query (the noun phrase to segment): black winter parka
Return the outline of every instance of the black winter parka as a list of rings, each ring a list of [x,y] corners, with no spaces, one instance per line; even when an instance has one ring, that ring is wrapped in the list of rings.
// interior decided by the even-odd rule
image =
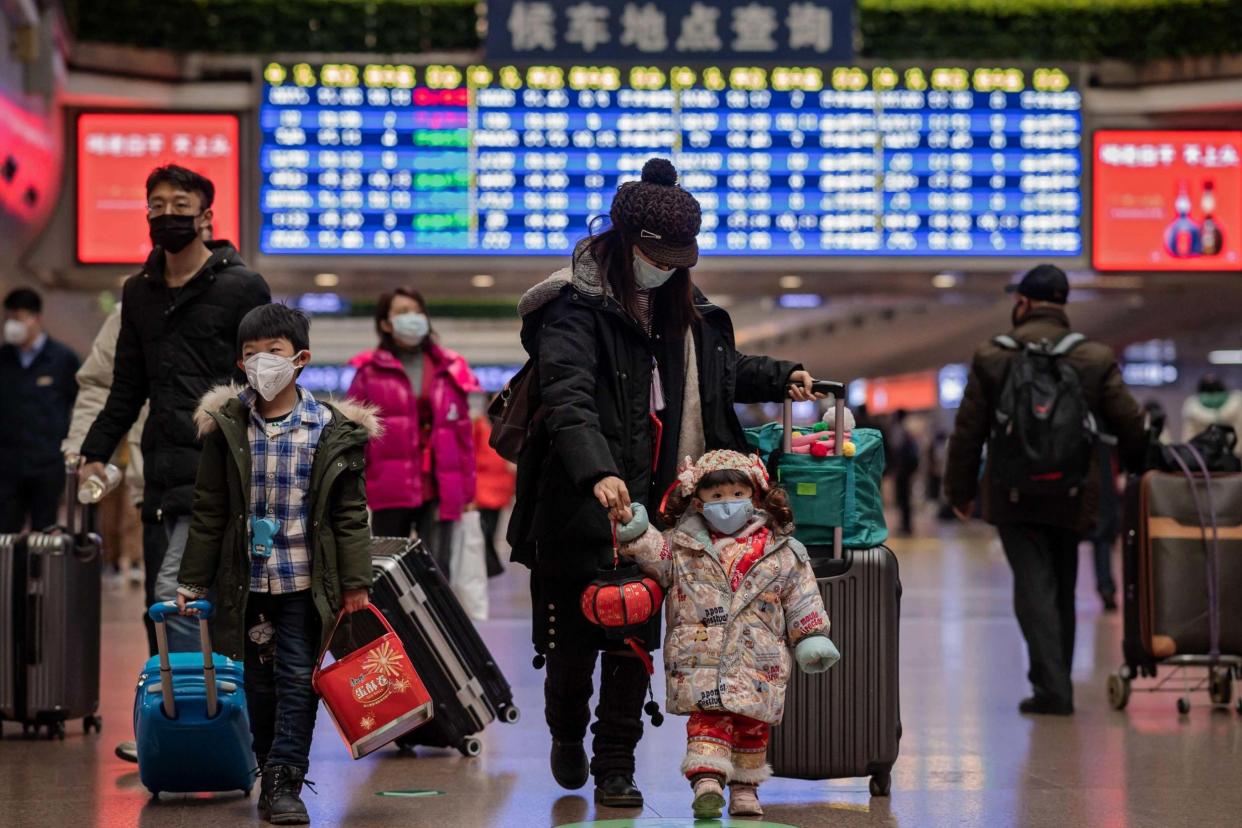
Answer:
[[[524,299],[523,343],[538,365],[542,406],[539,428],[519,460],[515,510],[508,537],[514,549],[513,559],[560,579],[591,578],[611,552],[609,517],[593,495],[594,484],[613,474],[625,482],[633,500],[645,503],[654,515],[661,494],[673,479],[653,479],[653,430],[649,416],[653,341],[589,270],[585,281],[577,264],[570,282],[567,272],[557,285],[555,276],[535,289],[545,291],[541,306]],[[695,291],[699,317],[690,328],[695,338],[705,449],[749,450],[732,404],[783,400],[789,375],[799,368],[797,364],[737,353],[730,315]],[[666,404],[680,407],[683,400],[668,398]],[[662,440],[677,440],[677,434],[665,433]]]
[[[170,289],[164,278],[164,254],[156,249],[141,272],[129,278],[123,288],[121,328],[117,343],[113,384],[107,401],[84,441],[80,452],[86,460],[106,462],[138,416],[144,402],[151,400],[150,414],[141,439],[146,466],[143,517],[147,522],[190,514],[201,446],[192,416],[206,392],[237,377],[237,330],[242,317],[256,306],[270,303],[270,290],[261,276],[247,268],[231,242],[218,241],[207,243],[213,254],[200,271],[178,290]]]

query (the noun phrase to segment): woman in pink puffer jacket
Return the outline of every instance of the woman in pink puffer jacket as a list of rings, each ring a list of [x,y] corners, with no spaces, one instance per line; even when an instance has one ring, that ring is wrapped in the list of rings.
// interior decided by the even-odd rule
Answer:
[[[350,362],[357,370],[347,396],[378,407],[386,433],[368,443],[366,481],[374,536],[407,537],[416,528],[443,569],[448,573],[452,528],[475,497],[476,480],[475,457],[467,394],[481,390],[465,359],[440,345],[431,329],[423,295],[408,288],[381,295],[376,310],[376,327],[380,340],[378,348],[359,354]]]

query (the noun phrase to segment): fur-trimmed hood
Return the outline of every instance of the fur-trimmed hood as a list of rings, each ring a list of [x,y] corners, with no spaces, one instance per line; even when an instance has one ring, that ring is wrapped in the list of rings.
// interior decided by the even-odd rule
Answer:
[[[519,315],[525,317],[557,298],[566,285],[572,284],[580,293],[591,296],[601,296],[610,294],[608,286],[603,283],[597,262],[588,250],[590,239],[582,239],[575,247],[571,261],[571,266],[558,270],[528,290],[519,301],[518,308]]]
[[[214,415],[220,413],[229,401],[237,399],[247,387],[239,384],[226,384],[217,386],[209,391],[202,397],[194,415],[194,420],[200,440],[217,429],[218,425]],[[327,404],[348,421],[358,424],[372,440],[383,435],[383,425],[378,415],[378,409],[374,406],[347,398],[328,400]]]

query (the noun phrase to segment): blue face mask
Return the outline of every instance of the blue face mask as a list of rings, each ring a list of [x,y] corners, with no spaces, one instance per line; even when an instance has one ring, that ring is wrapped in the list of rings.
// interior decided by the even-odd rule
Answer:
[[[702,510],[705,520],[713,530],[719,534],[732,535],[748,523],[754,512],[754,503],[748,499],[743,500],[715,501],[703,504]]]
[[[635,280],[639,287],[645,289],[654,289],[661,286],[670,279],[675,272],[675,268],[661,269],[643,259],[640,255],[635,254],[633,261]]]

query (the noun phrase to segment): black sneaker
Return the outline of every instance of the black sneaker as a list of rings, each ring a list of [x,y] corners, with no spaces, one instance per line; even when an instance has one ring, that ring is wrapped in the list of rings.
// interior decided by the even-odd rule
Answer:
[[[272,825],[298,825],[310,823],[309,815],[300,795],[305,779],[305,772],[299,768],[287,765],[270,765],[264,769],[263,786],[271,785],[268,801],[268,811],[265,817]]]
[[[1075,712],[1072,703],[1064,702],[1045,697],[1034,696],[1029,698],[1022,700],[1019,706],[1019,711],[1024,714],[1039,715],[1068,716]]]
[[[616,774],[607,776],[597,781],[594,793],[594,800],[596,804],[614,808],[642,808],[644,804],[643,796],[640,790],[636,787],[632,776]]]
[[[561,787],[568,790],[576,790],[582,788],[589,779],[589,761],[582,742],[560,742],[553,739],[550,760],[551,770],[554,778]]]

